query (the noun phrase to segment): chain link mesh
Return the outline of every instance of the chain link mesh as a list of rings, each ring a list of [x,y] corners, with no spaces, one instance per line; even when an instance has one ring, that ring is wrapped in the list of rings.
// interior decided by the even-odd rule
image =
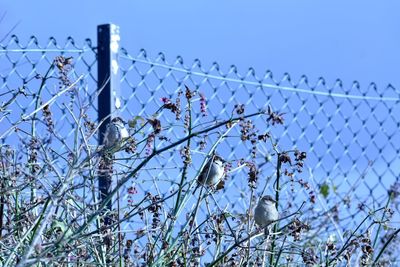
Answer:
[[[160,53],[154,60],[148,57],[144,49],[135,56],[130,55],[124,49],[121,56],[122,74],[122,85],[125,101],[124,113],[129,117],[140,115],[150,116],[146,111],[155,110],[161,106],[160,97],[173,97],[185,84],[204,93],[207,97],[209,115],[205,121],[212,121],[230,117],[235,104],[245,104],[247,112],[251,113],[266,108],[269,104],[273,109],[285,113],[285,125],[272,128],[264,121],[258,119],[257,124],[259,129],[271,130],[282,149],[292,149],[297,148],[308,153],[306,165],[307,169],[305,177],[318,192],[321,185],[326,183],[334,189],[332,193],[338,196],[351,194],[358,200],[348,206],[361,203],[379,206],[386,202],[388,189],[398,179],[399,173],[398,167],[400,162],[398,155],[400,136],[398,132],[399,119],[395,116],[399,111],[399,93],[392,85],[380,90],[374,83],[364,89],[355,81],[350,87],[345,87],[339,79],[333,86],[328,86],[322,77],[312,84],[305,75],[295,83],[288,73],[277,80],[269,70],[262,76],[257,76],[254,69],[250,69],[244,74],[239,73],[236,67],[232,65],[225,73],[216,62],[208,69],[204,68],[198,60],[188,67],[180,56],[174,62],[167,62],[165,55]],[[244,175],[237,174],[228,181],[227,189],[221,197],[232,203],[247,203],[246,194],[239,190],[245,190],[247,182]],[[242,143],[239,137],[222,144],[220,151],[227,159],[249,158],[241,147]],[[270,157],[270,148],[258,147],[259,156],[257,160],[260,165]],[[170,127],[170,133],[180,137],[183,132]],[[175,165],[179,163],[180,159],[166,157]],[[286,195],[287,200],[295,202],[294,196]],[[264,170],[263,176],[268,176],[268,170]],[[234,135],[241,136],[237,129]],[[173,123],[166,115],[164,119]],[[196,114],[198,120],[202,114]]]
[[[270,131],[282,150],[298,149],[307,152],[306,166],[300,177],[309,184],[310,189],[303,188],[298,191],[282,190],[281,211],[292,211],[299,207],[303,200],[310,201],[310,191],[317,195],[314,209],[321,213],[330,211],[338,217],[340,232],[344,232],[359,224],[370,209],[385,206],[390,188],[398,179],[400,172],[400,135],[399,130],[400,94],[392,85],[379,89],[374,83],[364,88],[356,82],[346,87],[339,79],[331,86],[322,78],[312,83],[305,75],[296,81],[288,73],[277,79],[270,70],[259,76],[252,68],[241,74],[234,65],[225,70],[216,63],[206,69],[198,59],[188,66],[180,56],[169,63],[162,52],[154,58],[149,57],[144,49],[133,55],[123,48],[120,54],[122,107],[119,113],[127,120],[139,116],[149,119],[162,105],[161,98],[166,97],[174,99],[185,85],[203,94],[207,100],[207,117],[201,116],[199,94],[194,103],[198,105],[193,116],[194,124],[212,125],[215,121],[230,117],[236,104],[245,104],[246,113],[256,112],[271,106],[274,110],[284,113],[285,123],[281,126],[272,127],[261,116],[254,120],[257,128],[262,132]],[[7,43],[0,46],[0,77],[2,81],[0,88],[2,103],[18,88],[24,87],[27,97],[20,97],[2,112],[13,114],[1,118],[0,135],[14,125],[22,116],[35,110],[35,103],[32,99],[41,81],[34,76],[44,75],[56,56],[74,57],[74,77],[85,75],[79,86],[79,100],[87,105],[85,111],[95,122],[97,117],[96,82],[96,50],[89,39],[81,47],[71,38],[61,45],[52,37],[42,46],[34,36],[24,44],[14,35]],[[224,190],[212,195],[218,200],[201,208],[201,217],[222,209],[237,214],[245,214],[249,208],[249,198],[257,196],[266,188],[266,192],[273,194],[275,162],[271,162],[273,152],[268,144],[260,144],[257,148],[257,156],[254,160],[260,167],[259,185],[254,196],[249,196],[246,168],[242,168],[228,176]],[[181,146],[150,162],[136,178],[131,181],[121,190],[119,204],[122,212],[128,212],[132,196],[127,194],[128,188],[135,187],[138,192],[134,198],[139,199],[148,192],[165,195],[177,188],[182,165]],[[77,115],[80,107],[72,94],[65,94],[53,105],[52,109],[56,132],[63,134],[52,140],[53,144],[59,144],[61,156],[68,151],[67,146],[74,141],[74,122],[69,115],[68,107]],[[248,152],[252,145],[240,140],[240,128],[236,127],[229,133],[231,137],[218,146],[217,151],[224,158],[231,161],[243,159],[252,160]],[[170,139],[180,138],[186,135],[184,129],[176,127],[175,115],[165,112],[157,114],[163,125],[163,135]],[[24,139],[21,131],[31,132],[30,123],[18,125],[18,131],[7,134],[0,140],[4,144],[14,144]],[[189,175],[195,175],[204,159],[204,155],[195,144],[192,148],[193,163],[190,167]],[[138,233],[143,227],[143,220],[125,221],[122,231],[129,233]],[[51,98],[58,90],[57,83],[44,86],[42,101]],[[207,135],[207,151],[222,132]],[[173,208],[175,200],[171,199],[166,204],[163,217],[167,217],[169,210]],[[46,123],[38,123],[38,131],[46,135]],[[329,194],[320,194],[321,188],[329,187]],[[283,181],[283,188],[290,188],[290,181]],[[185,215],[177,220],[185,224]],[[394,226],[400,226],[397,218]],[[187,208],[195,204],[188,202]],[[39,114],[38,121],[43,120]]]
[[[63,44],[58,43],[54,38],[49,38],[48,42],[44,45],[40,45],[36,37],[32,37],[26,42],[21,42],[17,36],[12,36],[7,44],[1,44],[0,57],[0,63],[1,67],[0,74],[2,81],[0,88],[2,95],[2,102],[6,102],[6,100],[11,98],[19,90],[23,92],[23,96],[18,97],[6,108],[0,127],[2,135],[15,125],[24,115],[30,114],[37,108],[35,98],[39,91],[41,79],[49,69],[56,57],[61,55],[67,57],[73,57],[75,62],[72,75],[75,80],[78,76],[83,75],[83,80],[78,84],[80,97],[86,102],[90,103],[90,108],[86,111],[96,118],[97,110],[97,102],[94,96],[96,86],[96,69],[93,69],[96,63],[96,55],[89,39],[83,46],[79,47],[71,37]],[[70,139],[73,132],[75,123],[68,114],[67,107],[69,107],[73,110],[77,108],[73,94],[66,94],[60,96],[51,109],[55,120],[55,131],[62,134],[57,141]],[[45,85],[40,93],[41,99],[38,105],[41,105],[50,99],[59,92],[61,85],[57,81],[52,83],[51,78],[49,83]],[[11,144],[16,144],[20,140],[24,140],[25,136],[19,135],[19,130],[31,132],[30,123],[25,124],[19,124],[15,134],[8,133],[1,140],[2,143]],[[41,111],[37,118],[38,120],[38,132],[46,136],[45,125]],[[48,75],[56,80],[57,75],[57,69],[53,69]],[[60,152],[65,151],[65,144],[59,144],[62,148]],[[8,114],[12,114],[9,116],[4,116]]]

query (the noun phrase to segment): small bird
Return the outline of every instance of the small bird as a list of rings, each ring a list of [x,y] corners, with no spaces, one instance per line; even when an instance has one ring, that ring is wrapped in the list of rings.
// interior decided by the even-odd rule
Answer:
[[[219,183],[219,182],[222,178],[224,175],[224,167],[223,165],[225,161],[220,157],[217,155],[213,155],[207,162],[204,168],[200,174],[197,181],[198,182],[197,186],[193,192],[193,194],[195,193],[197,189],[201,186],[209,186],[211,187]]]
[[[119,117],[114,117],[111,121],[107,126],[103,141],[104,147],[109,148],[121,143],[123,139],[125,139],[129,137],[129,133],[125,127],[125,123],[123,119]]]
[[[254,211],[254,215],[255,223],[260,227],[265,229],[265,235],[268,236],[271,229],[274,223],[273,222],[277,221],[279,218],[279,214],[276,208],[276,202],[270,195],[266,195],[261,198],[258,203]]]

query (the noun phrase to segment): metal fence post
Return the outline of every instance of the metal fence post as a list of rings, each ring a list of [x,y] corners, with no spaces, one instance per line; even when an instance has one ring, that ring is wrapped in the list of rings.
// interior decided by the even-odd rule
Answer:
[[[119,30],[119,26],[112,24],[104,24],[97,27],[97,44],[98,83],[98,119],[99,123],[104,120],[99,129],[99,143],[102,144],[107,124],[111,121],[111,116],[115,116],[117,108],[120,108],[120,87],[119,64],[118,56],[119,52],[119,43],[120,39]],[[99,179],[100,200],[104,200],[107,196],[111,189],[112,181],[112,177],[110,173],[105,171],[106,172],[100,172]],[[106,203],[106,210],[109,211],[112,209],[112,199]],[[106,218],[106,225],[110,222],[108,215]]]

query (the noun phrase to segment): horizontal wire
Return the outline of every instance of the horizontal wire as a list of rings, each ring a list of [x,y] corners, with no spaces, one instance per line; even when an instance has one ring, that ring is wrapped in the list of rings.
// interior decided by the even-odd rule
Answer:
[[[92,51],[89,49],[1,49],[0,52],[1,53],[17,52],[21,53],[22,52],[60,52],[77,53],[81,53],[89,51]]]
[[[360,100],[387,101],[393,101],[395,102],[400,101],[400,98],[392,97],[383,97],[365,96],[346,94],[335,93],[329,92],[325,92],[313,90],[308,90],[299,88],[283,86],[259,82],[254,82],[245,80],[230,78],[207,74],[200,72],[196,72],[192,71],[182,68],[175,67],[170,65],[153,62],[136,58],[129,56],[120,56],[123,58],[136,61],[138,62],[156,66],[190,74],[202,77],[224,81],[234,82],[247,85],[258,86],[274,89],[279,89],[287,91],[303,93],[316,95],[329,96],[339,98],[355,99]]]
[[[220,76],[207,74],[200,72],[191,71],[183,68],[180,68],[165,64],[154,62],[148,60],[144,60],[130,56],[120,56],[123,58],[143,63],[173,70],[202,77],[218,80],[232,82],[249,85],[255,86],[259,86],[267,88],[275,89],[279,89],[287,91],[295,92],[318,95],[335,97],[338,98],[342,98],[362,100],[383,101],[393,101],[395,102],[400,101],[400,98],[392,97],[383,97],[365,96],[327,92],[297,88],[293,87],[282,86],[260,82],[256,82],[238,79],[222,77]],[[17,52],[56,52],[77,53],[81,53],[91,51],[90,49],[1,49],[0,53]]]

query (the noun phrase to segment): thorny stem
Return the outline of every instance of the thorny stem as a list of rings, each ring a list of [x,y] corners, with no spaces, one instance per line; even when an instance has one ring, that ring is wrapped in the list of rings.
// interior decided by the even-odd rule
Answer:
[[[5,103],[1,103],[3,104],[0,106],[0,112],[5,112],[6,108],[14,102],[18,96],[18,95],[22,94],[26,95],[23,90],[23,86],[22,89],[20,87],[16,93],[13,93],[12,97]],[[0,94],[0,96],[2,96],[5,94]],[[29,82],[31,79],[28,81]],[[26,81],[25,84],[27,83]]]
[[[382,214],[381,221],[382,222],[384,219],[386,212],[386,211],[388,207],[392,197],[393,197],[393,193],[392,192],[389,196],[385,206],[385,208]],[[381,223],[380,224],[379,222],[378,227],[375,237],[373,245],[373,248],[375,248],[377,243],[380,231],[382,226],[381,227]]]
[[[18,244],[15,245],[17,246],[14,246],[11,252],[8,256],[7,260],[5,261],[4,266],[9,266],[9,263],[12,261],[13,257],[12,257],[13,255],[19,248],[23,244],[24,240],[28,238],[31,233],[33,229],[37,228],[37,224],[39,223],[42,218],[42,216],[38,217],[37,217],[34,223],[24,234],[19,240]],[[47,202],[45,205],[46,208],[47,204]],[[49,200],[51,198],[48,198],[48,202]]]
[[[232,127],[228,129],[225,133],[221,135],[217,141],[214,144],[208,153],[206,158],[210,158],[212,153],[214,152],[217,146],[230,131],[236,123],[239,119],[240,118],[230,118],[232,119],[226,121],[210,127],[207,129],[194,133],[189,134],[189,136],[194,136],[202,134],[202,133],[211,131],[221,126],[230,122],[236,122],[232,123]],[[191,218],[196,216],[199,205],[202,198],[202,192],[204,187],[202,186],[201,185],[200,193],[199,197],[197,201],[196,206],[189,219],[188,222],[190,222],[190,218]],[[166,235],[168,240],[169,240],[171,233],[172,227],[170,227]],[[207,159],[203,162],[202,169],[201,167],[199,173],[201,173],[204,168],[205,164],[207,163]],[[182,201],[178,207],[177,213],[175,215],[179,213],[180,207],[186,201]],[[254,116],[262,114],[263,113],[255,113],[248,115],[249,116]],[[191,225],[188,232],[190,233],[192,229],[192,225]],[[187,195],[191,192],[187,192],[184,198],[185,199]],[[186,227],[187,226],[182,227],[185,229]],[[181,185],[180,188],[182,187]],[[178,193],[180,192],[179,190]]]
[[[218,139],[213,145],[210,150],[207,154],[206,158],[210,158],[216,149],[218,145],[226,136],[236,124],[238,119],[234,118],[236,119],[231,118],[231,119],[224,123],[230,122],[234,122],[230,128],[223,134],[218,138]],[[204,186],[201,186],[200,189],[199,197],[198,197],[194,211],[192,211],[187,222],[183,227],[182,229],[186,229],[187,225],[190,223],[192,218],[196,217],[199,206],[202,199]],[[200,174],[203,170],[207,161],[207,159],[203,162],[203,163],[201,168],[199,172]],[[170,247],[168,251],[163,254],[163,255],[170,251],[171,249],[175,244],[178,239],[176,239]],[[190,224],[189,227],[188,233],[192,233],[193,224]],[[184,199],[185,199],[190,192],[187,192]],[[168,234],[167,232],[167,237],[171,234],[171,230]],[[158,261],[156,263],[163,257],[160,256]],[[186,201],[182,201],[181,205],[184,205],[182,204]],[[187,243],[190,240],[186,240]],[[260,114],[255,114],[258,115]],[[178,212],[179,214],[179,209]]]
[[[277,267],[278,265],[279,260],[281,255],[283,251],[283,249],[287,236],[288,235],[284,235],[284,238],[282,242],[281,247],[278,252],[277,259],[276,259],[274,267]]]
[[[83,77],[83,75],[82,75],[78,77],[75,82],[61,91],[60,91],[56,94],[49,100],[37,108],[29,114],[21,117],[21,119],[13,124],[14,125],[10,127],[4,132],[0,135],[0,139],[3,138],[12,131],[16,129],[20,123],[25,121],[36,114],[46,106],[48,106],[52,105],[55,100],[63,94],[75,86]]]
[[[189,164],[189,162],[187,162],[188,158],[185,158],[184,165],[183,168],[181,178],[178,189],[178,195],[176,200],[174,209],[170,224],[167,231],[166,235],[166,239],[165,241],[169,243],[170,237],[171,237],[170,233],[172,230],[173,224],[176,219],[176,216],[179,210],[180,201],[181,199],[181,195],[183,188],[183,184],[184,184],[187,173],[187,168]],[[189,117],[188,134],[189,136],[192,132],[192,120],[191,105],[191,101],[192,100],[188,99],[188,105],[187,109]],[[191,138],[186,141],[188,142],[187,143],[185,153],[190,153]],[[160,237],[162,235],[162,231],[160,231],[159,236],[158,234],[156,242],[154,242],[154,246],[152,246],[152,250],[153,250],[157,241]],[[188,156],[184,155],[184,157]]]
[[[249,241],[253,238],[264,235],[264,231],[261,231],[261,233],[257,231],[255,231],[248,236],[243,239],[236,242],[223,253],[214,261],[207,266],[209,267],[216,266],[219,262],[223,260],[234,248],[239,247],[240,247],[241,244],[247,241]],[[284,217],[276,221],[274,221],[264,227],[268,227],[271,224],[276,223],[279,221],[286,219],[295,215],[298,214],[304,205],[305,204],[304,201],[297,211]]]
[[[79,151],[82,149],[85,149],[87,154],[88,154],[89,160],[88,162],[89,166],[88,168],[89,172],[90,181],[90,185],[93,190],[91,190],[93,202],[97,204],[97,196],[94,189],[94,171],[93,164],[91,159],[91,155],[92,153],[89,147],[88,141],[82,127],[78,127],[83,141],[83,145]],[[74,114],[68,106],[69,105],[64,105],[65,107],[72,117],[77,125],[79,125],[79,123],[77,119]],[[97,228],[100,228],[100,220],[97,220]],[[86,222],[86,212],[84,212],[84,219]],[[76,158],[74,158],[73,166],[75,163],[76,165]],[[84,210],[86,210],[86,205],[84,201]],[[83,114],[81,112],[80,117],[81,118]],[[86,190],[86,186],[84,189]]]
[[[49,77],[50,73],[54,68],[54,64],[51,64],[45,75],[42,79],[38,92],[36,96],[35,107],[37,110],[40,104],[41,97],[41,93],[45,85],[47,80]],[[36,119],[36,113],[35,113],[32,118],[32,127],[31,132],[33,137],[35,137],[36,131],[35,133]]]
[[[147,206],[133,213],[134,209],[124,216],[124,218],[119,221],[120,224],[121,223],[128,220],[133,217],[145,211],[150,207],[156,204],[161,203],[162,203],[170,198],[171,198],[177,193],[175,192],[170,195],[160,200],[150,204]],[[102,231],[109,229],[118,225],[118,222],[115,222],[113,224],[107,225],[95,230],[85,234],[79,235],[82,232],[77,232],[74,237],[71,238],[71,240],[74,240],[78,238],[91,236],[92,235],[100,233]],[[147,197],[144,197],[136,206],[139,207],[146,199],[147,201]]]
[[[54,67],[54,64],[51,64],[41,82],[38,92],[36,96],[35,107],[35,111],[39,107],[41,99],[41,93],[43,89],[50,74]],[[36,140],[36,117],[37,113],[35,113],[32,117],[32,123],[31,132],[32,140]],[[36,189],[34,184],[32,187],[31,185],[31,191],[30,202],[33,203],[33,202],[36,198]],[[33,164],[30,164],[30,170],[32,177],[34,176],[33,172],[35,167]],[[38,214],[38,210],[35,208],[33,211],[35,218]]]
[[[277,156],[277,160],[276,175],[277,173],[276,182],[276,186],[275,199],[276,203],[275,204],[277,211],[279,207],[279,196],[280,186],[279,181],[280,183],[280,178],[281,172],[280,174],[281,168],[281,164],[282,164],[280,155],[282,154],[278,153]],[[275,237],[276,236],[272,235],[272,239],[271,250],[272,252],[270,256],[269,265],[272,266],[274,258],[274,251],[273,253],[275,246]],[[276,233],[278,229],[278,224],[277,222],[274,226],[274,233]]]
[[[122,235],[121,229],[120,212],[120,193],[118,190],[117,197],[117,217],[118,219],[116,223],[117,223],[118,246],[119,261],[119,265],[122,267],[122,242],[121,233]]]
[[[187,168],[189,163],[185,161],[184,164],[182,172],[181,180],[179,186],[177,199],[175,204],[174,213],[173,215],[175,219],[175,217],[178,211],[180,202],[181,195],[183,187],[183,184],[185,180],[187,172]],[[188,136],[192,134],[192,122],[191,105],[191,101],[192,100],[188,99],[188,106],[187,110],[189,115]],[[187,145],[186,149],[187,149],[186,153],[190,153],[190,146],[192,137],[187,140]],[[187,156],[186,154],[185,157]]]
[[[44,228],[46,224],[44,223],[40,226],[40,222],[44,221],[46,222],[49,218],[51,214],[50,212],[44,217],[47,208],[51,201],[51,198],[49,197],[46,202],[44,206],[43,210],[41,214],[38,218],[36,223],[25,235],[25,239],[28,235],[32,234],[32,238],[29,247],[27,248],[28,250],[24,255],[22,259],[17,266],[24,266],[26,261],[31,253],[35,244],[36,244],[37,240]],[[8,265],[12,259],[12,254],[14,254],[19,246],[22,245],[24,238],[22,239],[21,239],[18,245],[14,249],[4,265],[8,267]]]
[[[341,250],[337,253],[333,259],[328,262],[328,266],[337,259],[338,259],[341,254],[348,248],[348,245],[355,234],[358,230],[371,215],[376,212],[383,209],[384,208],[380,208],[374,211],[371,211],[361,222],[351,234],[346,241]]]
[[[186,157],[190,156],[190,151],[191,139],[193,138],[191,138],[187,140],[186,148],[184,151],[185,155],[183,157],[185,158],[181,178],[178,189],[178,193],[174,209],[172,218],[166,234],[167,237],[165,241],[169,243],[169,241],[171,237],[170,233],[171,231],[179,209],[183,187],[184,182],[187,175],[187,170],[188,166],[190,163],[188,158]],[[188,135],[192,135],[192,119],[191,104],[191,100],[192,99],[188,98],[188,103],[187,110],[189,118],[188,124]],[[158,237],[162,235],[162,231],[160,231],[160,233]],[[151,248],[154,249],[156,241],[155,243],[154,241],[154,246]]]
[[[390,243],[396,236],[400,231],[400,228],[396,230],[390,237],[383,246],[378,255],[375,259],[372,265],[372,266],[376,266],[376,263],[377,265],[379,259],[382,255],[384,251],[385,251],[387,247]]]
[[[44,215],[48,206],[50,205],[50,210],[47,215],[40,219],[37,223],[37,228],[35,225],[35,229],[39,229],[37,231],[33,231],[32,240],[30,244],[18,265],[23,266],[26,262],[32,253],[34,248],[46,226],[47,221],[48,221],[55,211],[54,203],[56,203],[61,197],[67,189],[67,183],[64,183],[62,187],[56,192],[54,197],[49,197],[48,202],[45,206],[46,208],[42,210],[42,216]],[[35,115],[35,114],[45,106],[50,104],[56,100],[60,95],[76,85],[76,83],[84,76],[80,76],[76,81],[54,96],[48,101],[44,104],[37,108],[32,113],[25,117],[25,119]],[[73,177],[74,174],[71,168],[67,173],[66,177]],[[43,222],[39,227],[42,220]],[[11,256],[8,258],[11,259]]]
[[[110,229],[118,225],[118,222],[114,222],[113,224],[107,225],[95,230],[88,233],[86,233],[82,234],[82,231],[78,231],[72,236],[67,240],[64,239],[66,231],[67,233],[70,229],[70,227],[66,229],[65,233],[60,237],[59,240],[47,249],[42,251],[42,252],[35,260],[31,260],[31,264],[38,262],[42,256],[43,255],[47,255],[48,253],[52,253],[56,250],[61,246],[63,242],[67,242],[69,243],[75,240],[80,239],[98,234],[105,230]],[[150,207],[155,204],[162,203],[171,198],[177,193],[175,192],[170,195],[154,203],[152,203],[138,210],[134,213],[132,213],[126,216],[119,222],[122,222],[128,220],[134,216],[135,216],[145,211]],[[141,202],[136,205],[138,208],[147,198],[146,196]],[[70,225],[74,224],[77,219],[78,221],[78,218],[74,219],[76,220],[70,223]]]
[[[251,189],[250,198],[249,200],[250,206],[248,210],[247,217],[247,233],[250,234],[250,228],[251,224],[250,219],[250,210],[252,210],[252,202],[254,191],[252,187]],[[251,244],[252,243],[248,242],[248,245],[246,253],[247,262],[249,262],[250,256],[250,248]]]
[[[86,229],[92,221],[96,219],[108,202],[128,180],[136,175],[138,171],[142,169],[151,159],[158,155],[175,147],[192,138],[208,132],[218,128],[229,123],[236,122],[244,118],[248,118],[263,114],[265,114],[265,111],[260,111],[245,116],[233,118],[218,123],[213,126],[207,128],[196,132],[193,132],[185,137],[170,144],[158,150],[154,149],[152,153],[146,158],[141,162],[128,174],[120,180],[112,191],[101,202],[98,207],[98,210],[93,213],[81,226],[81,227],[77,229],[76,233],[80,233]],[[50,207],[50,210],[43,220],[44,222],[40,228],[35,234],[35,237],[31,243],[29,250],[25,254],[22,261],[21,260],[20,265],[25,263],[31,255],[33,248],[37,241],[38,235],[39,237],[44,229],[44,226],[54,211],[53,207]],[[60,188],[57,195],[50,201],[49,205],[53,206],[66,189],[66,184]],[[79,168],[79,165],[73,167],[69,171],[65,177],[73,177],[73,169]],[[72,236],[66,239],[62,239],[56,243],[63,243],[67,243],[74,237]],[[84,159],[80,164],[85,164],[89,159]],[[81,78],[81,76],[74,84],[69,87],[70,88],[76,84]],[[49,101],[54,101],[54,98]]]
[[[2,239],[3,220],[4,212],[4,208],[6,201],[5,194],[6,196],[6,182],[8,181],[6,173],[7,167],[7,161],[5,158],[3,162],[3,157],[2,150],[1,152],[2,147],[0,147],[0,160],[2,176],[3,176],[0,182],[0,184],[1,192],[5,192],[0,194],[0,239]]]
[[[221,135],[218,139],[213,145],[210,150],[207,154],[207,156],[204,162],[203,163],[202,167],[199,172],[200,173],[202,172],[206,165],[209,157],[209,160],[213,161],[213,157],[212,155],[220,143],[236,124],[237,123],[233,123],[231,127],[225,131],[225,133]],[[205,187],[202,185],[200,185],[200,190],[199,194],[194,211],[190,214],[188,222],[189,223],[190,223],[193,217],[193,221],[197,214],[200,204],[200,203],[203,198],[203,191]],[[193,228],[193,224],[190,224],[189,227],[188,233],[191,233]],[[187,225],[185,225],[184,228],[185,230]],[[186,240],[187,243],[190,240]],[[210,171],[210,170],[211,169],[207,170]]]

